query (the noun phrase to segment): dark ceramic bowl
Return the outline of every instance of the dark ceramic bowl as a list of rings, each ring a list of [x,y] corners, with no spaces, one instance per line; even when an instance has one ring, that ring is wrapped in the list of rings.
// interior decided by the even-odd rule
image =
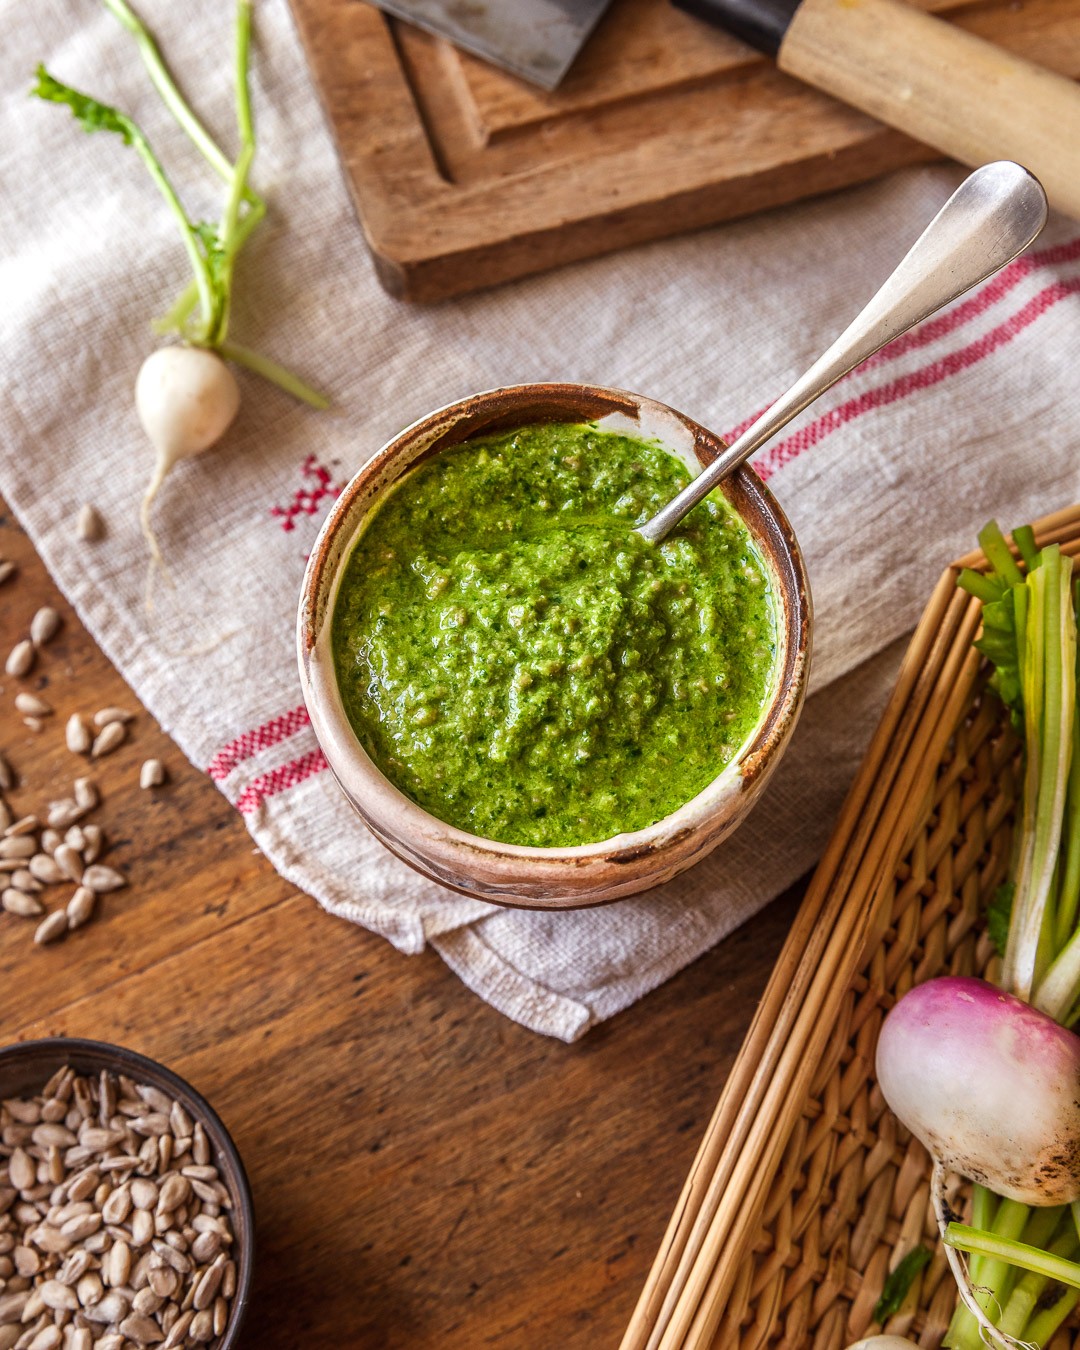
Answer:
[[[254,1264],[254,1213],[249,1183],[240,1156],[225,1126],[206,1100],[182,1078],[158,1062],[124,1047],[80,1038],[57,1037],[14,1044],[0,1049],[0,1099],[38,1095],[54,1073],[66,1065],[83,1075],[96,1076],[103,1070],[128,1076],[134,1083],[156,1087],[181,1104],[192,1120],[203,1126],[212,1150],[212,1161],[233,1202],[230,1214],[235,1240],[229,1252],[237,1267],[237,1283],[225,1332],[211,1343],[215,1350],[232,1350],[237,1345],[249,1300]]]
[[[312,551],[303,584],[298,619],[298,655],[304,695],[313,726],[331,768],[362,821],[392,851],[430,879],[479,899],[530,908],[561,909],[603,903],[660,885],[705,856],[742,821],[782,755],[801,709],[808,677],[812,619],[810,593],[799,548],[782,509],[751,469],[741,466],[721,485],[752,536],[768,570],[776,612],[776,653],[770,687],[757,724],[733,760],[694,798],[652,826],[579,847],[523,847],[480,838],[437,819],[394,787],[365,752],[349,724],[338,689],[330,643],[331,621],[342,571],[371,510],[412,466],[475,435],[544,421],[597,422],[601,427],[655,441],[684,462],[695,475],[726,447],[719,437],[666,405],[624,391],[573,384],[531,384],[480,393],[428,415],[401,433],[366,464],[338,496]]]

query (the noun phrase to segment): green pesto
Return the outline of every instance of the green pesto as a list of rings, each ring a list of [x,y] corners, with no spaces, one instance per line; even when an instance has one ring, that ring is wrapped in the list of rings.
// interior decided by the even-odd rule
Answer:
[[[690,478],[684,464],[659,446],[584,425],[555,423],[486,436],[441,453],[409,472],[374,513],[347,562],[334,611],[331,639],[345,711],[367,753],[395,785],[432,814],[466,831],[507,843],[561,847],[600,840],[652,824],[697,795],[731,759],[757,722],[771,679],[776,621],[765,567],[742,521],[719,492],[706,499],[658,546],[633,532]]]

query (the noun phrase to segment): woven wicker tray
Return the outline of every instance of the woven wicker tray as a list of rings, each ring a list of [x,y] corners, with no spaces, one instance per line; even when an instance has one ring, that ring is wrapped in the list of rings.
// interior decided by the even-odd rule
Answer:
[[[836,1350],[878,1328],[871,1316],[889,1268],[919,1241],[934,1248],[934,1256],[885,1330],[909,1336],[925,1347],[939,1347],[956,1297],[929,1209],[929,1160],[885,1107],[873,1077],[875,1044],[882,1017],[907,988],[937,974],[985,973],[994,958],[984,932],[983,909],[1007,869],[1013,808],[1019,791],[1018,744],[995,697],[984,695],[986,671],[973,648],[980,606],[955,585],[960,566],[986,566],[980,553],[946,568],[914,635],[895,688],[699,1149],[622,1345],[623,1350]],[[1039,543],[1058,541],[1069,556],[1080,554],[1080,506],[1037,523]],[[1075,1335],[1063,1329],[1050,1345],[1067,1350]]]

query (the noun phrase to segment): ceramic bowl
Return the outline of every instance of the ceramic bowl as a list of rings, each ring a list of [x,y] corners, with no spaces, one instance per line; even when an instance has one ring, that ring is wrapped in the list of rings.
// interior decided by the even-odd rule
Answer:
[[[193,1121],[202,1124],[211,1147],[211,1159],[233,1202],[230,1217],[236,1241],[229,1252],[237,1267],[237,1284],[224,1334],[214,1340],[215,1350],[235,1350],[249,1301],[254,1263],[254,1214],[250,1188],[241,1159],[225,1126],[206,1100],[182,1078],[158,1062],[124,1047],[86,1039],[57,1037],[13,1044],[0,1049],[0,1100],[39,1094],[55,1072],[67,1065],[83,1076],[98,1076],[102,1070],[129,1077],[134,1083],[158,1088],[173,1100],[178,1101]]]
[[[725,447],[721,439],[687,417],[658,402],[622,391],[574,384],[530,384],[480,393],[428,415],[402,432],[369,461],[339,495],[310,554],[298,614],[298,654],[302,687],[314,730],[339,784],[366,825],[389,850],[433,881],[482,900],[537,909],[563,909],[603,903],[660,885],[704,857],[741,822],[778,762],[794,728],[807,687],[812,618],[809,589],[797,543],[781,508],[753,472],[741,467],[722,487],[749,529],[767,565],[777,610],[777,651],[771,686],[757,726],[732,762],[692,800],[650,827],[577,847],[528,847],[501,843],[470,834],[437,819],[394,787],[366,754],[348,722],[338,690],[330,644],[331,620],[341,573],[369,513],[387,491],[415,464],[474,435],[545,421],[596,422],[602,428],[661,442],[696,474]]]

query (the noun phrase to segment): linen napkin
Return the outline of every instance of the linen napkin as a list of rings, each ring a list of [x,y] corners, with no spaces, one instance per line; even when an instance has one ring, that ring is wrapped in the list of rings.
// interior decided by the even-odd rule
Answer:
[[[137,513],[152,458],[133,411],[132,380],[152,341],[147,323],[188,280],[176,228],[137,159],[112,136],[84,136],[65,111],[26,97],[35,64],[126,109],[144,126],[193,214],[214,218],[220,187],[158,103],[129,37],[95,0],[0,1],[0,361],[0,486],[59,585],[145,705],[236,806],[271,862],[333,914],[371,929],[408,954],[430,942],[465,983],[500,1011],[537,1031],[569,1040],[633,1002],[715,943],[814,863],[886,696],[904,642],[938,573],[991,514],[1008,527],[1080,498],[1076,432],[1080,406],[1080,225],[1055,219],[1034,251],[843,382],[755,461],[787,509],[805,551],[817,606],[813,694],[785,762],[749,822],[705,862],[660,890],[601,909],[549,915],[495,909],[434,887],[385,853],[353,816],[326,769],[301,704],[292,643],[295,607],[306,555],[335,491],[386,439],[425,412],[481,388],[540,379],[584,380],[646,392],[729,434],[787,386],[868,298],[962,176],[954,166],[922,169],[771,215],[621,253],[434,308],[408,307],[385,296],[374,277],[284,0],[257,0],[252,84],[259,143],[253,179],[272,207],[241,259],[232,333],[330,391],[336,411],[319,415],[245,375],[242,413],[221,446],[172,474],[155,507],[155,524],[176,586],[157,585],[153,616],[143,607],[146,555]],[[142,0],[142,10],[201,115],[227,150],[233,148],[230,5]],[[93,546],[75,539],[74,516],[91,501],[107,520],[108,537]]]

